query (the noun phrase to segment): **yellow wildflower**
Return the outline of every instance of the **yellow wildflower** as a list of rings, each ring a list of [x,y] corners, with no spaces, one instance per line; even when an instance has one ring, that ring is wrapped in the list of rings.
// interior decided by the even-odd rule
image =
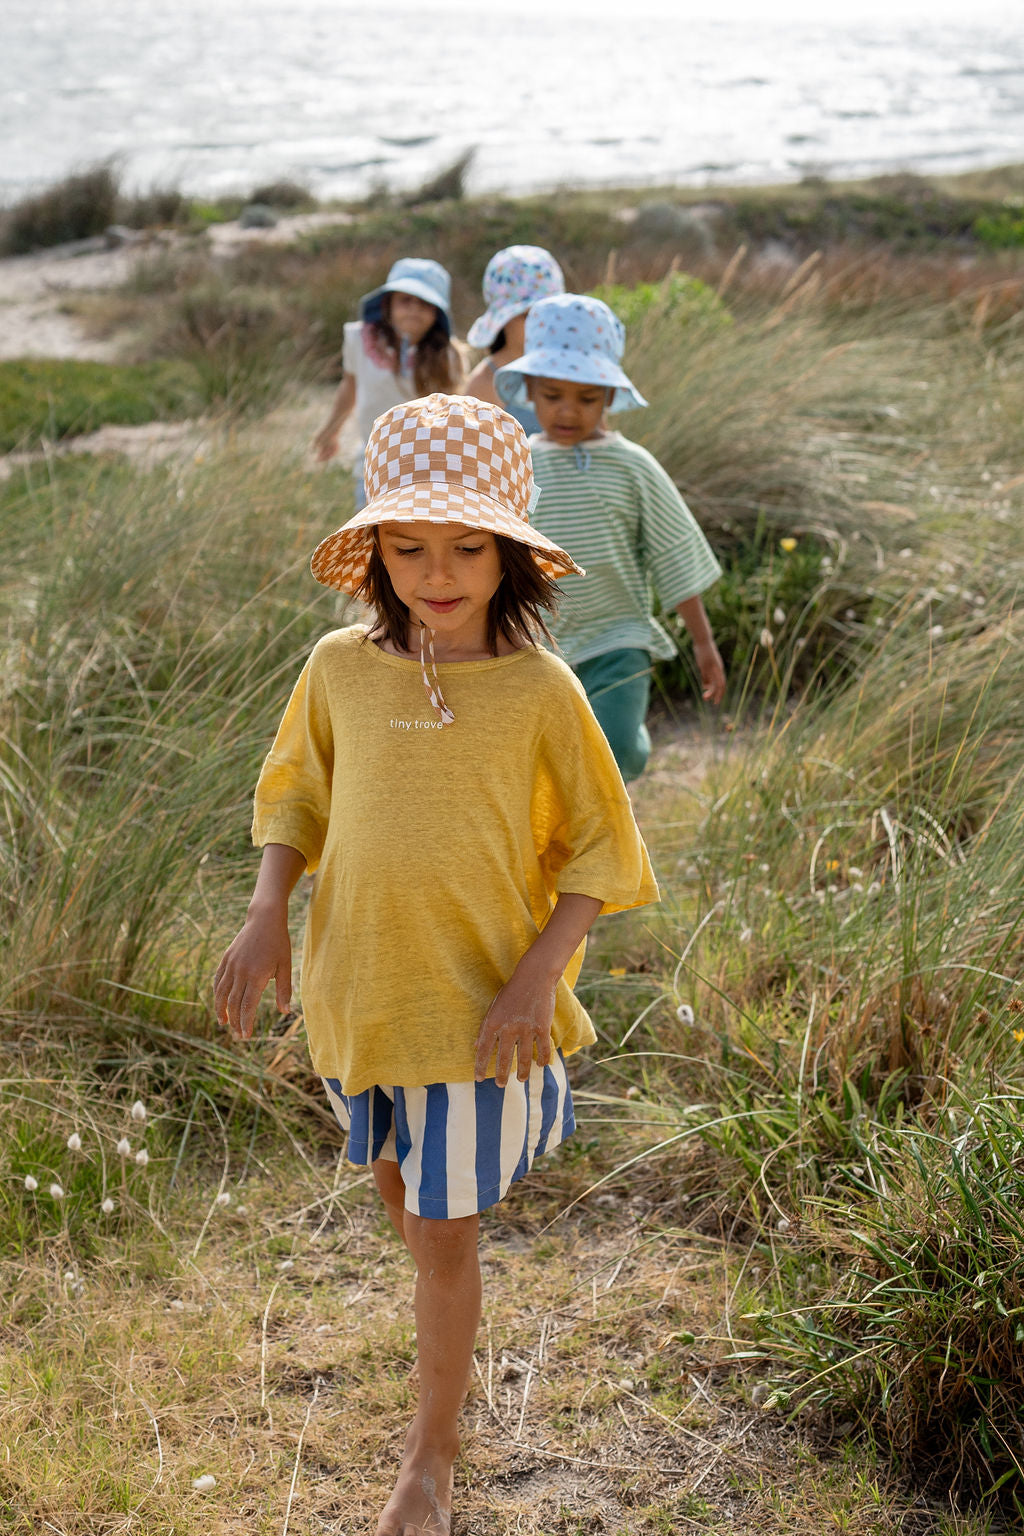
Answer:
[[[789,553],[796,549],[797,541],[794,537],[785,537],[780,540],[780,547],[784,552]]]
[[[1013,1038],[1019,1043],[1024,1043],[1024,1029],[1018,1029],[1013,1031]]]
[[[623,966],[610,967],[608,974],[613,977],[624,977],[627,973],[627,968]]]

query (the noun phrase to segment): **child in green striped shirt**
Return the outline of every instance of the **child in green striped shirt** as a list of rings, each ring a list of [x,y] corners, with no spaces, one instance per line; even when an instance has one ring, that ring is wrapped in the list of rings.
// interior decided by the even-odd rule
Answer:
[[[647,404],[620,367],[626,333],[620,321],[602,300],[568,293],[540,300],[527,317],[524,355],[495,374],[496,387],[507,407],[530,399],[542,430],[530,440],[534,475],[542,494],[533,521],[587,570],[586,580],[572,575],[559,581],[564,594],[554,632],[566,660],[578,674],[626,781],[641,775],[651,748],[646,723],[652,660],[674,656],[676,645],[653,615],[653,598],[680,615],[692,639],[704,699],[717,706],[725,693],[725,672],[700,594],[722,573],[703,533],[670,478],[648,451],[604,426],[604,414]]]

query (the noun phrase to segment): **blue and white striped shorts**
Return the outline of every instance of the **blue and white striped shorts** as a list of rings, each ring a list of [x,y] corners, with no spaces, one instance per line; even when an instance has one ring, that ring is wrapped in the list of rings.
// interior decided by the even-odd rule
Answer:
[[[333,1111],[349,1138],[346,1154],[349,1161],[364,1166],[379,1158],[397,1161],[405,1186],[405,1208],[414,1214],[435,1219],[454,1219],[474,1214],[503,1199],[511,1184],[527,1173],[535,1158],[554,1148],[575,1129],[574,1110],[563,1057],[557,1050],[547,1068],[534,1064],[525,1084],[512,1077],[503,1089],[491,1078],[482,1082],[436,1083],[419,1087],[391,1087],[376,1085],[354,1096],[344,1094],[337,1079],[322,1078]]]

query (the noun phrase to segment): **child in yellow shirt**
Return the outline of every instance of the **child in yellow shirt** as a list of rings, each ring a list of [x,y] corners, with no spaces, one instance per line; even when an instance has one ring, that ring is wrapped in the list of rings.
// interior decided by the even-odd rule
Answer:
[[[537,644],[554,601],[554,577],[575,568],[569,555],[529,524],[533,485],[527,442],[519,425],[501,408],[467,397],[434,395],[393,408],[376,422],[366,453],[367,507],[318,546],[311,566],[318,581],[362,599],[374,616],[370,625],[330,633],[318,643],[299,679],[257,785],[253,835],[264,855],[246,922],[221,962],[214,984],[217,1015],[239,1040],[251,1037],[259,998],[272,979],[281,1010],[291,1002],[288,897],[304,870],[315,874],[302,958],[302,1000],[312,1060],[348,1139],[349,1160],[370,1165],[391,1220],[415,1259],[419,1401],[396,1484],[377,1525],[378,1536],[449,1531],[458,1415],[468,1377],[481,1304],[478,1216],[575,1127],[564,1058],[596,1036],[573,990],[588,930],[597,916],[657,900],[657,889],[620,775],[579,683],[561,661]]]

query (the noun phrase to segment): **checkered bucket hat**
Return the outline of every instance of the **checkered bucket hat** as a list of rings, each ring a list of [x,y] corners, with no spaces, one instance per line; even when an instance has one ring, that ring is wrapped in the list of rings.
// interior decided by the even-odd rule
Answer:
[[[621,366],[625,343],[625,326],[604,302],[589,295],[559,294],[541,300],[530,309],[525,328],[523,356],[498,370],[494,376],[497,391],[506,405],[515,408],[527,402],[527,376],[562,380],[579,384],[608,386],[615,391],[608,409],[611,413],[644,406],[648,403],[633,385]]]
[[[500,407],[470,397],[435,394],[396,406],[376,419],[365,452],[366,506],[316,548],[311,561],[312,574],[323,584],[354,596],[364,579],[373,542],[372,528],[386,521],[460,524],[509,537],[530,547],[543,571],[555,578],[571,572],[584,574],[568,554],[530,524],[529,516],[536,497],[527,439],[519,423]]]
[[[475,348],[490,347],[509,320],[528,311],[531,306],[546,296],[564,293],[565,285],[563,274],[555,258],[545,249],[530,245],[514,245],[497,252],[488,262],[483,279],[483,297],[488,309],[472,325],[467,336],[468,343]]]

